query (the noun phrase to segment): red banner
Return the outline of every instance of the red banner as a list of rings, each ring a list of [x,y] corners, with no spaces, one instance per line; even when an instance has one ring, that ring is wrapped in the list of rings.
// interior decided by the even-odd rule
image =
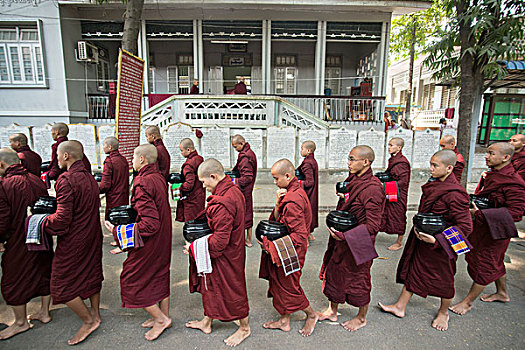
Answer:
[[[140,139],[141,114],[143,85],[144,61],[128,52],[124,50],[120,50],[119,57],[119,70],[117,88],[116,117],[116,131],[119,142],[119,151],[128,161],[131,168],[134,148],[139,145]]]

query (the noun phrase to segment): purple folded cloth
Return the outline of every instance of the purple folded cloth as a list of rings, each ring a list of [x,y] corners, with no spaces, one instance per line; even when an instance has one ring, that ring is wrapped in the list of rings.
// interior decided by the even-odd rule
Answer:
[[[34,228],[38,231],[38,236],[40,239],[40,243],[26,243],[28,251],[52,251],[52,239],[44,230],[44,225],[47,215],[39,219],[37,223],[35,224],[39,226]],[[31,220],[35,220],[36,218],[34,215],[27,217],[25,221],[26,236],[29,232],[30,222]]]
[[[350,230],[343,233],[345,239],[357,265],[360,265],[364,263],[372,260],[378,257],[378,255],[375,249],[369,232],[367,228],[364,224],[362,224]]]
[[[499,208],[486,209],[481,210],[482,215],[484,216],[488,224],[491,235],[494,240],[508,239],[514,237],[518,237],[518,233],[512,217],[507,208],[503,207]]]

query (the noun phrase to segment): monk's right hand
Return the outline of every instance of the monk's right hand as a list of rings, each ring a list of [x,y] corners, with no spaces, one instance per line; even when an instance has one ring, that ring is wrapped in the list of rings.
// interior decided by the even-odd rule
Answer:
[[[27,215],[28,217],[33,215],[32,212],[31,207],[28,206],[27,209]]]
[[[342,239],[337,235],[342,235],[342,233],[331,228],[327,226],[328,229],[331,235],[331,237],[338,241],[342,241]]]
[[[476,211],[480,210],[479,209],[476,205],[476,204],[472,202],[471,204],[471,208],[469,210],[472,218],[474,219]]]
[[[285,189],[278,189],[276,193],[276,205],[279,205],[282,199],[286,193],[288,191]]]
[[[114,225],[110,223],[110,222],[106,220],[105,222],[104,220],[104,225],[106,229],[110,232],[113,232]]]
[[[337,192],[336,191],[336,195],[341,198],[344,198],[344,194]]]

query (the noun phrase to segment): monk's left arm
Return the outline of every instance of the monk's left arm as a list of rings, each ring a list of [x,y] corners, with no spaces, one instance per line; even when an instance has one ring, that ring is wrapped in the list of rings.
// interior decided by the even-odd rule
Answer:
[[[187,165],[183,167],[183,171],[184,181],[182,185],[180,186],[180,190],[184,192],[190,192],[193,188],[196,180],[195,171],[190,165]]]
[[[366,197],[364,200],[364,204],[366,215],[366,220],[365,224],[371,236],[378,233],[380,229],[385,203],[385,194],[380,195],[381,192],[378,193],[369,194],[363,193]],[[367,192],[366,188],[363,192]]]
[[[285,204],[281,218],[284,223],[289,231],[289,235],[296,248],[299,246],[307,244],[307,240],[310,232],[309,233],[310,224],[305,222],[306,214],[297,203],[289,202]]]
[[[304,176],[305,174],[305,179],[302,183],[305,189],[306,188],[310,188],[314,186],[315,185],[314,170],[312,166],[310,164],[306,163],[304,167],[302,169]]]
[[[241,159],[239,163],[238,170],[240,174],[239,184],[242,188],[246,187],[251,184],[252,180],[253,182],[254,172],[249,160],[246,156]]]
[[[111,161],[108,160],[110,159],[106,159],[104,163],[104,167],[102,175],[102,179],[100,183],[99,184],[99,191],[101,194],[106,193],[111,189],[112,176],[113,170]]]
[[[158,232],[162,223],[160,221],[158,210],[151,194],[150,194],[141,186],[136,186],[134,189],[134,194],[133,207],[137,212],[140,219],[137,224],[140,236],[144,237],[148,237],[152,236]]]
[[[11,213],[10,206],[7,200],[7,195],[0,181],[0,243],[6,242],[7,238],[7,232],[9,228],[10,224],[11,218],[10,219]]]
[[[525,207],[525,190],[520,186],[504,186],[503,190],[505,198],[505,206],[509,212],[515,222],[519,222],[522,218],[524,213]]]
[[[222,256],[224,250],[229,243],[233,227],[234,218],[228,210],[223,205],[217,204],[210,208],[208,213],[211,218],[213,218],[213,234],[208,239],[208,247],[211,258],[217,258]]]
[[[69,228],[71,224],[74,210],[74,202],[73,189],[70,183],[63,178],[60,178],[55,185],[57,196],[57,209],[55,213],[47,217],[44,223],[44,227],[47,232],[52,235],[61,235],[69,233]]]

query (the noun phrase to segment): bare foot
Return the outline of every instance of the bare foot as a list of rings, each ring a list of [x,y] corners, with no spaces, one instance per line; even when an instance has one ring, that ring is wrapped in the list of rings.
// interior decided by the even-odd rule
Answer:
[[[479,298],[484,302],[501,302],[505,303],[510,301],[510,297],[506,294],[495,293],[493,294],[484,294]]]
[[[114,255],[119,254],[123,252],[120,248],[119,249],[118,247],[113,249],[109,252]]]
[[[289,332],[291,328],[289,322],[283,321],[280,319],[276,321],[270,321],[263,324],[263,328],[270,329],[279,329],[285,332]]]
[[[459,315],[464,315],[471,310],[472,306],[472,305],[465,302],[460,302],[460,303],[453,305],[448,309]]]
[[[117,247],[118,245],[115,241],[111,241],[110,244],[112,246]]]
[[[313,234],[311,233],[310,232],[308,239],[310,241],[315,241],[316,240]]]
[[[155,319],[151,318],[149,319],[144,322],[143,322],[141,326],[144,328],[152,328],[154,324],[154,320]]]
[[[28,315],[27,318],[29,321],[33,320],[37,320],[44,324],[45,324],[49,323],[52,319],[49,313],[45,313],[41,310],[36,313]]]
[[[449,317],[448,313],[446,314],[439,314],[438,312],[438,314],[432,323],[432,327],[440,331],[445,331],[448,329],[448,325]]]
[[[361,328],[367,325],[366,319],[362,319],[355,317],[354,319],[347,321],[341,324],[342,327],[348,331],[356,331]]]
[[[239,327],[239,328],[236,332],[226,339],[223,341],[225,342],[227,346],[234,347],[238,345],[243,342],[246,338],[250,336],[251,332],[250,328]]]
[[[91,309],[91,314],[94,320],[100,323],[101,323],[101,317],[99,312],[95,312],[95,310]]]
[[[388,250],[392,251],[396,251],[400,250],[403,246],[402,244],[396,242],[396,243],[393,244],[387,248]]]
[[[5,248],[3,243],[0,243],[0,252],[5,252]]]
[[[145,337],[148,341],[152,341],[156,339],[162,334],[164,330],[170,327],[171,327],[172,321],[170,318],[166,317],[163,321],[159,321],[155,322],[154,323],[153,327],[147,332],[146,331]]]
[[[250,239],[250,241],[246,240],[245,243],[246,246],[248,247],[252,247],[253,245],[251,241]]]
[[[310,336],[313,332],[315,328],[316,324],[319,319],[319,317],[318,313],[314,313],[314,317],[307,317],[307,319],[306,319],[303,327],[299,332],[303,337],[307,337]]]
[[[338,316],[337,312],[334,312],[329,306],[325,311],[321,312],[318,313],[318,320],[321,321],[328,320],[334,322],[336,322],[338,318]]]
[[[195,320],[196,321],[191,321],[185,324],[186,327],[189,328],[198,329],[202,331],[202,332],[206,334],[210,334],[212,331],[211,323],[210,325],[208,325],[202,320],[199,321]]]
[[[405,316],[405,310],[402,310],[395,306],[397,305],[393,304],[395,305],[384,305],[380,302],[378,302],[378,305],[381,310],[385,312],[390,313],[397,317],[402,318]]]
[[[32,327],[31,326],[28,322],[24,322],[24,323],[25,324],[21,325],[14,323],[12,325],[5,329],[0,332],[0,339],[3,340],[8,339],[16,335],[24,332],[30,329]]]
[[[83,323],[81,327],[73,337],[68,342],[69,345],[75,345],[83,341],[84,340],[93,332],[99,327],[100,323],[100,321],[98,321],[94,320],[93,322],[88,324],[84,323]]]
[[[186,255],[189,255],[189,251],[187,249],[183,249],[183,253]]]

